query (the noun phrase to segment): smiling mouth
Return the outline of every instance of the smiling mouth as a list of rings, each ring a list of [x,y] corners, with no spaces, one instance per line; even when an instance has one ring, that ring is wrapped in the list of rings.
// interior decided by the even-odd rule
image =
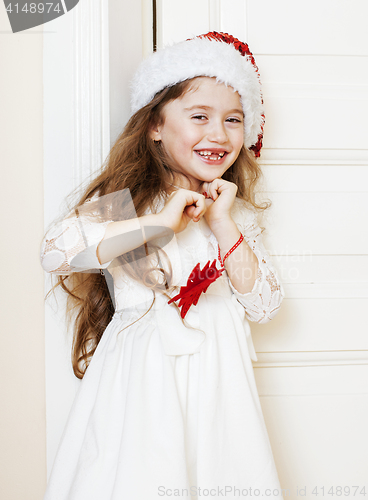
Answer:
[[[218,161],[222,159],[227,153],[226,151],[220,151],[222,152],[207,150],[202,150],[200,151],[196,151],[197,154],[202,157],[206,159],[214,161]]]

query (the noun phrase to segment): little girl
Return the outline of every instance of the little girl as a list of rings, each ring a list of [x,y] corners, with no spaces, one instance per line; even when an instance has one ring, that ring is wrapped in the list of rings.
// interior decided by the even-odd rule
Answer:
[[[74,372],[82,380],[67,422],[44,500],[148,500],[171,496],[180,498],[264,496],[281,499],[280,486],[257,392],[251,360],[257,360],[252,342],[248,320],[261,323],[271,320],[278,311],[284,293],[263,243],[256,216],[261,207],[254,200],[254,190],[260,171],[255,159],[261,151],[264,118],[259,73],[247,45],[227,34],[212,32],[158,51],[141,64],[132,82],[132,116],[111,150],[102,172],[87,188],[73,212],[61,222],[54,225],[43,240],[41,259],[44,270],[58,275],[58,283],[68,293],[70,310],[76,311],[72,359]]]

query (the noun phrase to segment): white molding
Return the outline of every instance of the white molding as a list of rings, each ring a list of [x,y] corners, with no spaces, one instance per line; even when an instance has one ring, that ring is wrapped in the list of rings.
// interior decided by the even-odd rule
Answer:
[[[156,0],[156,13],[157,33],[157,41],[156,39],[158,49],[163,47],[164,43],[163,42],[163,32],[162,28],[163,20],[163,6],[162,4],[163,0]]]
[[[366,101],[368,98],[368,85],[360,84],[353,85],[343,84],[332,84],[312,83],[288,83],[290,82],[280,83],[267,82],[262,84],[262,89],[264,96],[268,97],[294,99],[337,100],[339,101],[343,100]]]
[[[368,192],[368,170],[367,165],[356,165],[349,162],[345,164],[341,165],[335,163],[323,164],[319,162],[300,162],[296,165],[292,162],[284,163],[280,161],[278,162],[260,162],[264,176],[257,190],[262,192],[262,196],[272,196],[272,192],[307,192],[312,193],[353,192],[357,193],[364,192]],[[318,177],[318,183],[315,181]]]
[[[253,362],[253,367],[256,368],[293,367],[322,366],[355,365],[368,365],[368,350],[362,350],[360,351],[315,351],[281,352],[256,352],[258,360],[259,361]]]
[[[303,159],[299,158],[291,159],[264,159],[264,158],[257,160],[260,166],[264,165],[277,166],[283,165],[288,166],[318,166],[322,167],[329,166],[368,166],[368,150],[366,154],[367,158],[366,160],[359,160],[352,158],[351,160],[337,159],[333,160],[313,159]],[[262,155],[264,150],[269,152],[274,151],[284,152],[289,151],[295,151],[295,158],[298,153],[302,152],[303,156],[306,150],[280,150],[262,149]],[[351,153],[353,157],[356,156],[353,151],[345,150],[345,155],[346,157],[346,152]],[[317,150],[314,150],[317,156]],[[286,153],[285,156],[286,156],[291,153]]]
[[[108,154],[110,147],[109,104],[109,47],[108,24],[108,0],[90,0],[86,2],[80,2],[73,18],[72,30],[74,43],[73,74],[74,100],[74,168],[74,187],[78,186],[100,167]]]
[[[90,0],[80,2],[70,12],[52,21],[54,31],[51,36],[43,36],[43,64],[44,120],[43,126],[44,150],[44,219],[45,231],[56,216],[65,215],[66,204],[65,199],[68,194],[91,174],[96,167],[100,167],[109,149],[109,66],[107,0]],[[45,314],[46,404],[47,439],[47,470],[49,474],[78,385],[78,381],[72,373],[70,359],[70,333],[66,330],[64,298],[59,292],[57,314],[55,310],[56,306],[51,297],[46,303]],[[50,290],[51,284],[50,276],[45,274],[45,294]]]
[[[269,164],[273,165],[282,164],[286,164],[303,165],[307,164],[330,165],[368,165],[368,149],[302,149],[262,148],[261,155],[260,164]]]

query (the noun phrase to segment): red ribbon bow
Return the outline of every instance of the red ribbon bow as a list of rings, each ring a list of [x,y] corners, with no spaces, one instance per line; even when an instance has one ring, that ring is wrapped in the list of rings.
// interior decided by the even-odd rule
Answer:
[[[220,277],[225,268],[217,269],[216,266],[216,258],[211,265],[209,260],[201,271],[199,263],[194,267],[187,281],[187,285],[180,288],[179,294],[169,300],[168,303],[169,304],[180,299],[178,306],[181,310],[181,317],[184,318],[192,304],[197,305],[200,295],[206,292],[211,283],[212,283],[219,277]]]

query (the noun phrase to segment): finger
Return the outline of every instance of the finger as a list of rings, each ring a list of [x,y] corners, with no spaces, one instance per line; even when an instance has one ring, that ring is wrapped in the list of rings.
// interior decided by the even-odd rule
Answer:
[[[189,205],[191,206],[186,206],[184,211],[186,215],[192,219],[193,219],[195,210],[197,208],[193,205]]]
[[[184,212],[187,216],[195,222],[197,222],[200,220],[201,216],[200,214],[196,213],[197,208],[194,206],[193,205],[186,207],[186,208]]]
[[[209,195],[208,194],[208,184],[210,183],[204,182],[203,181],[202,187],[201,185],[200,191],[205,197],[206,199]]]
[[[218,192],[218,188],[219,182],[218,184],[219,179],[216,179],[209,184],[209,189],[210,197],[215,201],[218,197],[219,196]]]
[[[200,188],[200,192],[206,197],[204,198],[211,198],[210,189],[211,182],[203,182]]]
[[[210,198],[208,198],[205,200],[206,208],[207,210],[208,208],[209,207],[215,202],[211,199],[213,198],[208,197]]]
[[[194,216],[199,218],[203,216],[207,208],[206,205],[205,200],[206,199],[202,196],[200,200],[198,202],[196,207],[194,211]]]
[[[200,193],[193,191],[187,190],[183,191],[184,201],[187,206],[193,205],[197,206],[204,200],[204,196]]]
[[[224,180],[224,179],[220,178],[216,178],[211,184],[210,188],[211,194],[211,195],[215,201],[224,191],[228,190],[232,191],[233,187],[237,192],[237,186],[234,184]]]
[[[206,201],[204,196],[203,195],[199,195],[196,202],[192,205],[194,210],[192,214],[193,218],[198,219],[202,217],[207,209],[205,201]]]
[[[173,194],[171,199],[169,199],[169,204],[172,206],[171,211],[183,213],[186,209],[188,207],[192,205],[197,205],[199,199],[204,197],[200,194],[189,190],[182,189],[177,191]],[[184,212],[187,213],[189,212]]]

